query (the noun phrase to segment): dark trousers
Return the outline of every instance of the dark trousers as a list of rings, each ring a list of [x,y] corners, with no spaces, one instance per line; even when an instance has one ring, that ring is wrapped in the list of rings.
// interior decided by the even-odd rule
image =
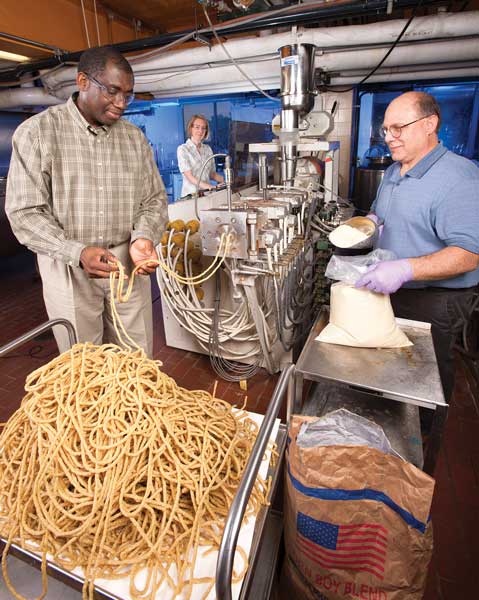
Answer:
[[[446,403],[449,403],[454,386],[455,375],[454,371],[453,348],[456,336],[461,333],[464,321],[470,313],[470,309],[477,292],[477,287],[459,289],[433,287],[422,289],[414,289],[402,288],[390,296],[394,312],[396,317],[427,322],[431,323],[431,332]]]

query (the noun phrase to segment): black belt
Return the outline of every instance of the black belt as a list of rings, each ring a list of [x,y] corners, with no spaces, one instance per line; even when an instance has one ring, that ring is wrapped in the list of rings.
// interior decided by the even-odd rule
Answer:
[[[408,291],[425,292],[429,291],[434,292],[467,292],[471,291],[475,292],[479,292],[479,285],[463,288],[451,288],[438,286],[416,287],[402,287],[397,291]]]

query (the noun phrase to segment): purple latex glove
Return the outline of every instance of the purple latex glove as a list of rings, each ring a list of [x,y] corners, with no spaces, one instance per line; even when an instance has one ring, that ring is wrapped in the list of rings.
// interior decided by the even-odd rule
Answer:
[[[400,260],[384,261],[376,264],[369,267],[365,274],[355,283],[355,287],[365,287],[372,291],[384,294],[390,294],[395,292],[405,283],[413,279],[413,272],[411,264],[408,259],[402,259]]]
[[[378,229],[378,237],[380,237],[382,233],[384,226],[384,221],[380,219],[377,215],[373,213],[366,214],[366,218],[368,218],[374,222],[377,225]]]

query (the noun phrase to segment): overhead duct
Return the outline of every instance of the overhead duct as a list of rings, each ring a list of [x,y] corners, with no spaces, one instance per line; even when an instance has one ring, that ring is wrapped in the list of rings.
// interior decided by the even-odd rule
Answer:
[[[377,24],[315,29],[230,41],[225,44],[245,72],[263,89],[280,88],[280,72],[277,49],[284,46],[311,44],[317,46],[315,66],[331,73],[331,84],[344,84],[357,83],[380,62],[391,43],[395,40],[405,25],[404,19]],[[135,75],[135,91],[150,92],[156,97],[192,96],[218,92],[243,92],[255,89],[225,57],[221,47],[215,46],[210,50],[202,47],[170,52],[147,58],[138,56],[131,59]],[[429,65],[430,71],[440,71],[442,77],[462,77],[464,70],[456,71],[455,64],[467,61],[477,61],[471,66],[472,74],[479,65],[478,47],[479,11],[471,11],[466,13],[442,14],[414,19],[402,40],[385,62],[382,69],[400,67],[415,73],[415,65]],[[75,88],[76,69],[69,67],[44,75],[43,81],[52,94],[64,101]],[[23,99],[15,104],[3,98],[6,92],[0,91],[0,107],[12,107],[29,103]],[[387,75],[389,81],[405,79],[404,73],[391,71]],[[449,65],[449,74],[437,66],[442,62]],[[368,81],[381,81],[381,71]],[[355,77],[357,71],[364,73],[362,77]]]
[[[449,65],[442,69],[435,69],[431,67],[427,70],[401,72],[395,72],[376,74],[367,81],[371,83],[385,83],[403,81],[415,81],[450,78],[451,76],[464,79],[469,78],[479,77],[479,62],[475,67],[461,68],[456,68]],[[362,73],[364,74],[352,77],[343,76],[341,77],[333,77],[329,85],[353,85],[358,83],[367,73]]]
[[[224,43],[228,50],[236,59],[259,61],[262,57],[269,56],[277,62],[277,48],[291,44],[314,44],[318,49],[317,58],[323,53],[333,53],[350,48],[366,48],[379,44],[390,45],[397,39],[405,24],[406,20],[393,20],[385,22],[363,25],[310,29],[259,37],[251,37],[231,40]],[[477,36],[479,31],[479,11],[472,11],[465,13],[457,13],[453,14],[443,13],[433,16],[415,17],[402,39],[402,43],[430,40],[450,40],[458,37]],[[219,44],[210,48],[202,47],[162,53],[144,58],[139,55],[130,59],[136,75],[144,74],[148,75],[177,70],[179,65],[186,68],[209,67],[225,61],[225,55]],[[74,82],[76,69],[71,66],[50,74],[46,79],[52,90],[66,81]],[[397,52],[397,47],[392,56]]]
[[[250,83],[241,76],[233,65],[223,62],[220,66],[199,68],[161,74],[156,76],[137,74],[135,89],[140,92],[150,91],[156,97],[186,96],[218,92],[233,91],[242,92],[254,89]],[[396,73],[396,82],[405,78],[404,72],[414,72],[417,66],[423,68],[426,64],[430,70],[437,70],[443,62],[448,65],[449,73],[443,73],[443,77],[454,77],[455,63],[459,69],[464,61],[470,61],[470,67],[479,66],[478,47],[478,39],[458,39],[445,41],[423,42],[397,47],[384,64],[383,69],[401,68]],[[354,83],[358,83],[365,75],[377,65],[384,56],[385,48],[367,48],[326,53],[316,50],[315,66],[333,75],[332,84],[341,84],[345,78],[349,78],[360,70],[363,76],[354,79]],[[253,63],[241,63],[244,71],[263,89],[280,89],[281,75],[276,53],[270,60],[264,60]],[[65,90],[57,89],[57,94],[67,97],[70,90],[65,94]],[[394,74],[392,70],[390,80],[394,80]]]
[[[135,91],[140,92],[150,92],[156,97],[192,96],[217,92],[239,92],[250,91],[254,89],[251,83],[243,78],[234,65],[222,60],[220,65],[209,64],[201,66],[186,65],[177,70],[145,74],[135,67]],[[446,77],[454,76],[455,62],[474,61],[479,67],[478,48],[478,39],[453,39],[453,40],[416,43],[397,47],[385,63],[383,68],[393,68],[398,67],[414,72],[416,65],[428,65],[431,70],[436,70],[441,63],[447,63],[451,72]],[[361,70],[363,76],[354,79],[354,83],[358,83],[366,74],[378,64],[385,54],[385,48],[358,49],[329,52],[316,52],[315,66],[333,75],[331,84],[341,84],[346,77],[348,81],[352,75],[348,72]],[[255,62],[240,62],[244,71],[263,89],[280,89],[280,69],[278,65],[277,54],[268,59],[264,58]],[[74,77],[69,78],[53,87],[54,93],[59,97],[65,99],[76,89]],[[398,72],[397,81],[405,77]],[[48,87],[52,88],[52,80],[48,78]]]
[[[14,88],[0,91],[0,109],[17,108],[25,106],[47,106],[56,105],[62,103],[63,99],[50,95],[46,89],[38,87],[22,87],[20,88]]]
[[[296,27],[306,23],[315,24],[326,20],[357,16],[390,14],[390,0],[368,0],[365,4],[364,0],[331,0],[327,2],[323,0],[312,0],[308,8],[298,5],[238,19],[216,26],[216,30],[224,37],[241,33],[249,33],[266,29]],[[162,49],[169,45],[179,43],[188,39],[194,39],[197,34],[206,39],[212,39],[214,35],[210,26],[206,28],[175,32],[113,44],[121,53],[141,52],[153,48],[158,48]],[[78,62],[82,51],[70,52],[59,52],[49,58],[29,61],[14,68],[0,69],[0,81],[4,82],[19,79],[25,74],[55,67],[59,65]],[[396,10],[415,7],[417,0],[393,0]],[[438,0],[423,0],[422,4],[424,8],[431,4],[436,4]]]

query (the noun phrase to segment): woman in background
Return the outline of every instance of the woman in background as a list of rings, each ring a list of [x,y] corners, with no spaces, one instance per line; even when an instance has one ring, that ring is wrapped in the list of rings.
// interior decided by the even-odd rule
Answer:
[[[202,141],[208,137],[209,131],[209,125],[207,120],[204,116],[196,114],[191,117],[188,123],[187,128],[189,139],[183,144],[178,147],[177,152],[178,163],[179,169],[183,176],[183,182],[181,196],[183,197],[196,192],[198,181],[200,190],[210,190],[216,186],[209,181],[212,180],[218,183],[224,183],[224,178],[215,171],[215,164],[213,160],[207,165],[203,171],[203,178],[199,183],[200,170],[205,160],[213,154],[211,148]]]

